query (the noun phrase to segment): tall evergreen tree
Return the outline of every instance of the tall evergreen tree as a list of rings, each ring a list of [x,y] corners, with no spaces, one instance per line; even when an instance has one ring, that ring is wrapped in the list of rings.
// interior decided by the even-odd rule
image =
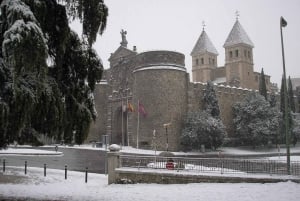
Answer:
[[[284,77],[282,76],[281,84],[280,93],[280,111],[283,112],[284,112],[285,108],[284,103],[285,100],[284,95]]]
[[[290,76],[289,75],[288,82],[288,96],[290,108],[292,112],[295,112],[295,100],[294,95],[293,88]]]
[[[203,100],[204,104],[204,108],[207,112],[213,116],[213,117],[218,118],[220,117],[220,111],[218,103],[218,101],[214,88],[213,83],[209,81],[208,83],[207,81],[206,90],[204,91]]]
[[[267,101],[267,93],[266,84],[264,72],[262,67],[259,83],[259,93],[263,96],[264,96]]]
[[[95,87],[95,82],[100,80],[103,68],[100,58],[92,48],[97,32],[102,33],[105,27],[108,11],[102,0],[46,0],[1,0],[0,5],[1,12],[0,19],[0,42],[1,46],[0,53],[0,129],[0,148],[13,141],[27,142],[31,139],[37,139],[41,134],[58,139],[63,135],[67,142],[71,141],[74,134],[76,143],[82,143],[87,135],[90,122],[97,116],[94,106],[93,91]],[[83,34],[86,40],[81,41],[77,35],[71,31],[68,24],[67,11],[72,19],[77,17],[83,21],[84,30]],[[64,2],[63,6],[56,2]]]
[[[286,127],[285,114],[287,111],[288,115],[287,113],[288,122],[286,123],[290,124],[288,126],[289,130],[288,131],[290,134],[291,138],[293,138],[293,132],[292,134],[293,126],[293,120],[291,112],[291,103],[290,99],[291,99],[289,94],[289,90],[287,88],[287,95],[286,93],[287,99],[287,110],[286,112],[284,101],[285,103],[284,88],[284,76],[282,79],[280,94],[280,110],[282,113],[281,124],[280,122],[281,128],[281,140],[283,144],[285,141],[285,135]],[[288,88],[292,87],[290,83],[288,87]],[[287,82],[285,82],[286,84],[287,86]]]

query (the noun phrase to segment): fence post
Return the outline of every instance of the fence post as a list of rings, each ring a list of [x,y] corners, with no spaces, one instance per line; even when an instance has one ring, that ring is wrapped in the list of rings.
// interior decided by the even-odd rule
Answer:
[[[85,176],[85,183],[87,183],[87,178],[88,180],[87,176],[88,178],[88,167],[86,167]]]
[[[46,164],[44,164],[44,177],[46,177]]]
[[[25,176],[27,173],[27,161],[25,161],[25,171],[24,169],[25,172]]]
[[[118,174],[116,173],[115,169],[120,167],[120,151],[119,153],[120,148],[116,149],[116,146],[114,145],[110,145],[109,150],[111,150],[107,153],[108,177],[108,184],[110,184],[115,183],[118,178]],[[115,149],[112,149],[113,148]]]
[[[6,163],[4,162],[6,162],[4,158],[3,160],[3,172],[5,172],[5,167]]]
[[[67,165],[65,165],[65,180],[67,180]]]

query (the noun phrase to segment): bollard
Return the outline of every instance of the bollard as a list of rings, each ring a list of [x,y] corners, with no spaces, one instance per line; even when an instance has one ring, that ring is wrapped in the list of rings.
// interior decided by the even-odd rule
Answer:
[[[87,178],[88,180],[87,176],[88,178],[88,167],[86,167],[85,176],[85,183],[87,183]]]
[[[65,165],[65,180],[67,180],[67,165]]]
[[[46,164],[44,164],[44,177],[46,177]]]
[[[25,161],[25,176],[27,173],[27,161]]]
[[[4,158],[3,160],[3,172],[5,172],[5,164],[6,166],[5,162],[6,162]]]

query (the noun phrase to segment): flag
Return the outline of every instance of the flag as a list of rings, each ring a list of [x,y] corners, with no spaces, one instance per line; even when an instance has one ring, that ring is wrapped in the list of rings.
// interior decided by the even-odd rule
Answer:
[[[286,27],[287,25],[287,21],[282,17],[281,16],[280,21],[281,27]]]
[[[133,112],[134,112],[134,108],[132,104],[130,103],[128,103],[128,108],[127,106],[128,111]]]
[[[140,112],[145,118],[147,115],[147,113],[143,105],[139,102],[138,109],[139,114]]]

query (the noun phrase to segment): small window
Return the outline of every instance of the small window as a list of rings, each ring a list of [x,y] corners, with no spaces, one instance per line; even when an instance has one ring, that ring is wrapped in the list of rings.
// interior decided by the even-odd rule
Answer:
[[[231,50],[229,53],[230,54],[230,58],[234,57],[233,56],[233,54]]]
[[[248,77],[250,75],[249,71],[248,73]]]
[[[251,58],[251,54],[249,50],[248,53],[248,58]]]
[[[239,55],[239,54],[238,50],[235,50],[235,56],[238,57]]]
[[[201,58],[201,64],[204,64],[204,58]]]
[[[244,50],[244,55],[245,59],[247,56],[247,52],[248,51]]]
[[[212,63],[215,64],[215,60],[213,59],[212,58]]]
[[[199,61],[200,60],[196,59],[196,65],[199,65]]]

